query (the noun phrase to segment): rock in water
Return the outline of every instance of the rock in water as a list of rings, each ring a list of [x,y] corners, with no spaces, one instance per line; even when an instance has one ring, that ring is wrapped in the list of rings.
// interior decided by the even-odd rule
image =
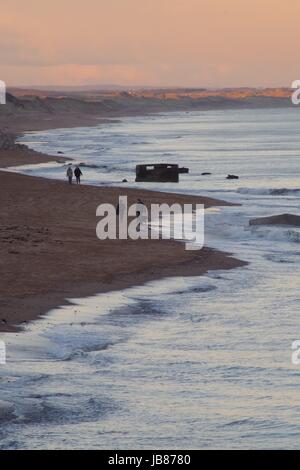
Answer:
[[[287,214],[283,214],[272,216],[266,217],[262,217],[249,220],[249,225],[288,225],[300,227],[300,216],[298,215],[291,214],[285,213]]]
[[[226,179],[239,179],[239,176],[235,175],[233,175],[229,174]]]

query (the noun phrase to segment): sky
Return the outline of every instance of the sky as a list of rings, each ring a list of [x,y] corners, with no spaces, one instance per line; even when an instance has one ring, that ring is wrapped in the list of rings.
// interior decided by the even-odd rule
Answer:
[[[45,0],[1,0],[0,31],[0,80],[4,80],[8,86],[33,85],[85,85],[118,84],[128,86],[176,86],[199,87],[275,86],[290,86],[292,81],[300,78],[300,69],[298,56],[300,33],[300,0]]]

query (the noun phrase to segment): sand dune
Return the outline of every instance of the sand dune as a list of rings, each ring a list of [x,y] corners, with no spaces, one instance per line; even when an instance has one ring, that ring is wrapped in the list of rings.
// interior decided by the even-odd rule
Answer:
[[[119,91],[62,91],[43,91],[12,89],[16,96],[10,93],[7,94],[7,104],[0,107],[0,128],[5,131],[21,132],[27,130],[41,130],[56,127],[70,127],[84,125],[97,125],[99,120],[129,115],[143,115],[151,113],[186,110],[184,111],[197,110],[249,108],[274,107],[283,107],[292,106],[290,96],[292,92],[288,89],[237,89],[214,90],[180,89],[155,89]]]

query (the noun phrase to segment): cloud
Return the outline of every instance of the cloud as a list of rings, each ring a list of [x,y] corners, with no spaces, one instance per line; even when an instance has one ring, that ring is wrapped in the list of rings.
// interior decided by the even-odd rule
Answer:
[[[283,5],[280,0],[226,0],[226,9],[223,0],[55,0],[41,2],[37,0],[11,0],[1,7],[0,30],[0,58],[2,79],[22,83],[66,83],[65,79],[76,80],[80,77],[87,82],[100,80],[138,84],[205,86],[274,83],[275,79],[283,84],[290,81],[290,75],[296,70],[293,48],[298,38],[298,23],[293,0],[286,0]]]

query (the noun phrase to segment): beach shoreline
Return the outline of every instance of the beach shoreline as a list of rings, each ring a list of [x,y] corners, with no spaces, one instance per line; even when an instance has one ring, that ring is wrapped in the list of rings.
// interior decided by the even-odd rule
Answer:
[[[70,186],[65,182],[4,171],[0,171],[0,197],[3,202],[0,213],[0,273],[2,281],[0,288],[0,332],[10,332],[17,331],[28,322],[35,320],[54,308],[69,304],[67,298],[85,297],[105,292],[118,290],[168,277],[193,276],[202,275],[210,270],[230,269],[248,264],[236,259],[225,253],[205,247],[198,251],[186,251],[183,243],[171,240],[113,240],[99,241],[96,236],[96,208],[101,202],[117,204],[119,195],[128,195],[129,204],[135,203],[139,197],[148,205],[152,203],[182,203],[203,204],[207,207],[233,205],[224,201],[207,198],[121,187]],[[36,152],[23,145],[14,144],[13,149],[0,149],[0,167],[4,169],[14,166],[43,163],[54,161],[61,163],[73,160],[60,156],[51,156]]]
[[[137,198],[142,198],[147,205],[153,203],[203,203],[207,207],[226,204],[212,199],[124,188],[102,188],[87,186],[70,186],[65,182],[7,172],[0,172],[0,197],[3,202],[0,214],[0,273],[1,277],[0,294],[0,331],[16,331],[16,327],[35,319],[52,309],[66,304],[66,298],[84,297],[103,292],[118,290],[135,285],[142,285],[149,281],[170,277],[202,275],[209,270],[236,268],[247,264],[224,253],[206,247],[198,251],[186,251],[184,243],[170,240],[113,240],[99,241],[96,236],[96,207],[103,202],[116,205],[120,194],[128,196],[129,204],[136,202]]]

